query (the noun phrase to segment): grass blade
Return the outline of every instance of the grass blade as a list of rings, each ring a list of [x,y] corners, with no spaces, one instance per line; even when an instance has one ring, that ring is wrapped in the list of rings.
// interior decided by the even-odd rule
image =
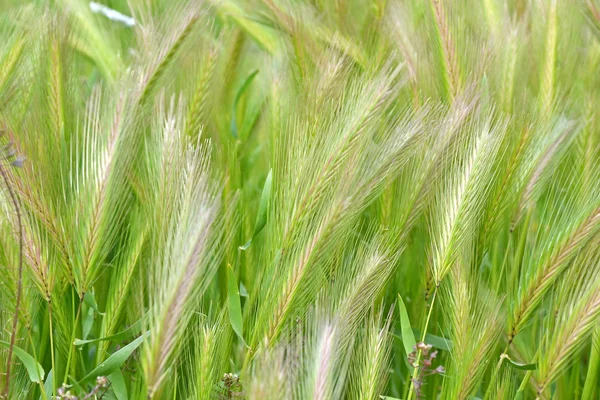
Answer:
[[[111,387],[115,396],[119,400],[128,400],[128,396],[127,387],[122,373],[120,369],[117,369],[108,376],[109,381],[111,382]]]
[[[242,314],[240,297],[236,275],[232,267],[229,264],[227,268],[228,284],[228,292],[229,314],[231,325],[233,329],[243,343],[245,343],[243,335],[243,318]]]
[[[118,350],[110,356],[103,362],[95,368],[78,382],[80,384],[100,376],[106,376],[121,368],[124,363],[131,355],[143,342],[145,338],[149,336],[150,332],[146,332],[135,340]]]
[[[266,224],[267,220],[267,215],[269,204],[271,198],[272,182],[272,170],[270,170],[265,181],[260,200],[254,231],[251,239],[239,248],[244,251],[248,249],[252,243],[253,239],[262,231]]]
[[[407,356],[415,350],[416,346],[416,341],[406,308],[406,307],[402,298],[398,293],[398,303],[400,316],[401,328],[402,341],[404,346],[405,352]]]
[[[27,371],[29,378],[32,382],[43,382],[45,373],[42,367],[31,355],[21,348],[17,346],[13,346],[13,350],[14,354],[18,357],[25,367]],[[8,342],[0,340],[0,345],[7,348],[11,345]]]

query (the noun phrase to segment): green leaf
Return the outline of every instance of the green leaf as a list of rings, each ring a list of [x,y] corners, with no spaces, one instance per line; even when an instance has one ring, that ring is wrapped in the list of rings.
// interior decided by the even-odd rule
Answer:
[[[78,392],[86,392],[86,388],[85,390],[75,379],[72,375],[69,375],[69,379],[71,380],[72,384],[66,387],[68,388],[72,388],[76,390]],[[49,399],[52,400],[56,400],[54,399]]]
[[[89,333],[91,330],[94,320],[94,309],[90,307],[88,310],[87,315],[83,323],[82,332],[82,336],[84,340],[88,337]]]
[[[401,332],[402,340],[405,350],[407,356],[414,351],[416,345],[416,341],[410,322],[406,307],[401,296],[398,294],[399,301],[398,303],[399,307],[401,327]]]
[[[101,376],[106,376],[119,369],[120,369],[123,364],[142,343],[147,336],[151,333],[148,331],[132,342],[117,351],[110,356],[103,362],[88,374],[84,378],[80,380],[80,383]]]
[[[248,293],[246,288],[242,282],[241,281],[239,286],[240,296],[244,297],[248,297]]]
[[[128,400],[128,396],[127,387],[121,370],[117,369],[108,376],[108,379],[111,383],[111,387],[115,396],[119,400]]]
[[[235,97],[232,110],[231,129],[232,136],[237,139],[238,137],[238,129],[236,119],[236,115],[238,104],[242,96],[248,88],[260,70],[257,69],[252,72],[244,81],[238,90]]]
[[[48,400],[52,399],[53,381],[53,370],[51,369],[48,373],[48,374],[44,383],[44,392],[46,396],[46,400]],[[43,396],[40,396],[39,400],[43,400]]]
[[[255,128],[264,107],[265,100],[261,100],[260,104],[252,105],[251,104],[251,108],[246,110],[244,114],[244,120],[240,128],[239,135],[241,139],[247,140],[251,137],[252,133],[256,131]]]
[[[239,338],[245,343],[243,336],[243,318],[242,314],[240,297],[235,273],[231,265],[228,265],[227,271],[228,285],[228,292],[229,314],[231,324],[233,329]]]
[[[534,363],[527,363],[529,364],[514,362],[507,354],[503,354],[502,353],[501,358],[506,359],[509,363],[510,365],[516,369],[530,371],[536,370],[538,364]]]
[[[26,351],[15,345],[13,348],[13,352],[19,359],[25,367],[29,376],[30,380],[33,382],[43,382],[45,373],[41,365],[28,353]],[[0,340],[0,345],[5,347],[10,348],[10,343]]]
[[[532,370],[528,370],[530,371],[527,371],[524,377],[514,398],[516,400],[522,400],[524,397],[525,390],[528,384],[532,374]]]
[[[260,46],[271,54],[275,54],[278,50],[279,47],[277,34],[273,29],[268,27],[263,23],[257,20],[247,13],[235,2],[228,0],[219,2],[219,11],[231,18],[232,22],[244,31]]]
[[[74,344],[76,346],[81,346],[85,344],[98,342],[103,341],[111,341],[115,342],[124,340],[134,336],[141,332],[143,323],[145,316],[144,316],[128,328],[120,332],[110,336],[94,339],[87,340],[75,339]]]
[[[89,292],[86,292],[84,296],[83,300],[85,304],[92,308],[94,310],[101,315],[105,315],[99,311],[98,306],[93,293]]]
[[[379,397],[384,400],[402,400],[400,399],[395,397],[380,395]]]
[[[425,336],[425,343],[431,345],[439,350],[450,351],[452,350],[453,344],[451,340],[442,337],[427,333]],[[417,329],[413,329],[413,334],[414,332],[415,337],[421,337],[421,331]]]
[[[522,400],[524,396],[524,391],[523,389],[519,389],[516,393],[514,400]]]
[[[251,244],[253,240],[262,230],[266,224],[268,207],[270,200],[271,196],[272,184],[272,169],[271,169],[265,181],[262,192],[260,201],[259,208],[257,215],[254,232],[252,237],[247,243],[240,247],[241,250],[247,250]]]

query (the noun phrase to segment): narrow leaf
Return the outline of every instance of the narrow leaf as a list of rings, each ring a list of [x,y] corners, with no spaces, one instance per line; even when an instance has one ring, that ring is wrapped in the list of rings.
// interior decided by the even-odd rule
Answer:
[[[401,330],[402,340],[405,350],[407,356],[414,351],[416,345],[416,341],[410,322],[406,307],[401,296],[398,294],[399,302],[398,302],[400,314]]]
[[[90,307],[88,310],[87,315],[83,323],[82,332],[82,336],[84,340],[87,339],[88,336],[91,330],[94,320],[94,309]]]
[[[120,341],[125,340],[141,332],[143,322],[145,317],[143,317],[125,330],[122,331],[111,336],[87,340],[75,339],[74,344],[76,346],[81,346],[85,344],[98,342],[103,341],[111,341],[116,342]]]
[[[48,374],[44,383],[44,392],[46,396],[45,398],[48,400],[52,399],[53,381],[53,370],[51,369],[48,373]],[[40,395],[40,400],[44,397]]]
[[[128,400],[128,396],[127,387],[121,370],[117,369],[108,376],[109,381],[111,382],[111,387],[115,396],[119,400]]]
[[[13,352],[19,359],[22,362],[26,369],[30,379],[33,382],[43,382],[45,373],[41,365],[28,353],[24,350],[17,346],[13,346]],[[11,346],[8,342],[0,340],[0,345],[8,348]]]
[[[232,136],[237,139],[238,137],[238,129],[236,119],[237,106],[241,98],[252,82],[257,74],[258,74],[259,70],[254,70],[244,81],[238,90],[235,97],[232,109],[231,130]]]
[[[452,350],[453,344],[451,340],[442,337],[427,333],[425,336],[425,343],[431,345],[439,350],[450,351]],[[421,337],[421,331],[418,329],[413,329],[414,337]]]
[[[524,395],[524,391],[523,389],[519,389],[516,393],[514,400],[522,400]]]
[[[105,315],[99,311],[98,306],[93,293],[89,292],[85,293],[85,294],[83,299],[85,304],[86,304],[94,310],[101,315]]]
[[[240,296],[244,297],[248,297],[248,293],[246,288],[242,282],[241,281],[239,286]]]
[[[534,363],[527,363],[529,364],[515,362],[506,354],[502,354],[501,357],[502,358],[507,360],[511,366],[517,369],[522,370],[531,371],[536,370],[538,364]]]
[[[82,379],[80,383],[100,376],[106,376],[120,368],[131,355],[142,343],[147,336],[151,333],[148,331],[135,340],[114,353]]]
[[[240,339],[245,343],[243,336],[243,318],[241,308],[240,296],[235,273],[231,265],[228,265],[227,271],[228,279],[228,291],[229,313],[230,321],[233,329]]]
[[[247,250],[251,244],[253,240],[262,230],[266,224],[268,208],[271,196],[272,184],[272,169],[271,169],[266,179],[261,196],[254,232],[252,237],[247,243],[240,247],[241,250]]]

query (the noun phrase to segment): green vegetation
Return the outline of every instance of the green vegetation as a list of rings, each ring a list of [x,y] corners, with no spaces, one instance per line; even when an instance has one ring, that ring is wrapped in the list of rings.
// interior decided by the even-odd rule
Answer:
[[[0,398],[11,399],[483,399],[597,399],[600,395],[600,7],[600,0],[103,0],[101,4],[84,0],[0,0]]]

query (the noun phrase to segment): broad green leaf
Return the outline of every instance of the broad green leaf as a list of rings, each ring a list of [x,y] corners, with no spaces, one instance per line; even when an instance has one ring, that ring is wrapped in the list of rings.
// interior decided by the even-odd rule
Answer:
[[[45,373],[41,365],[28,353],[26,351],[15,345],[13,348],[13,353],[22,363],[25,367],[29,376],[30,380],[33,382],[43,382]],[[8,348],[10,347],[10,343],[0,340],[0,345]]]
[[[115,396],[119,400],[128,400],[128,396],[127,387],[121,370],[117,369],[108,376],[108,379],[111,383],[111,387]]]
[[[238,90],[234,99],[232,110],[231,129],[232,136],[237,139],[238,137],[238,129],[237,125],[236,116],[238,104],[241,98],[252,82],[260,70],[254,70],[244,81]]]
[[[131,355],[142,343],[147,336],[151,333],[148,331],[132,342],[115,352],[82,379],[80,382],[84,382],[99,376],[106,376],[121,368],[124,363]]]
[[[252,237],[247,243],[240,247],[241,250],[247,250],[251,244],[253,240],[262,230],[266,224],[268,207],[270,200],[271,196],[272,184],[272,169],[271,169],[265,181],[261,196],[254,232]]]
[[[125,330],[110,336],[101,338],[85,340],[75,339],[74,344],[76,346],[81,346],[85,344],[98,342],[103,341],[111,341],[115,342],[127,339],[141,332],[143,323],[145,317],[143,317]]]
[[[228,265],[227,271],[228,281],[228,292],[229,314],[231,324],[233,329],[241,340],[245,343],[243,336],[243,319],[239,292],[235,273],[231,265]]]
[[[400,315],[401,329],[401,334],[402,340],[405,350],[407,356],[414,351],[416,345],[416,341],[410,322],[406,307],[401,296],[398,294],[399,303],[398,301]]]

